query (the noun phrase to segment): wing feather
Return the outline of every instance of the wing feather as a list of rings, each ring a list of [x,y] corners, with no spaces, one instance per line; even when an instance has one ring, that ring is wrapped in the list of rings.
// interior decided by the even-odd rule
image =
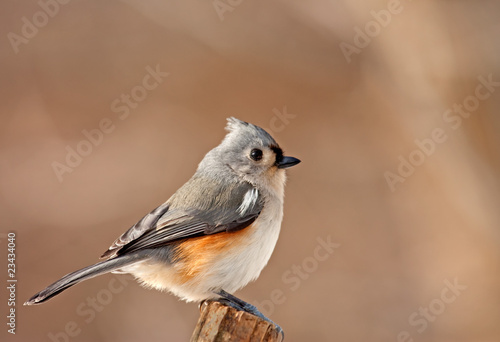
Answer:
[[[182,239],[205,235],[214,234],[225,231],[233,231],[245,228],[255,221],[262,209],[263,205],[260,193],[249,183],[242,183],[232,187],[221,187],[207,186],[205,182],[198,182],[192,179],[169,200],[152,211],[119,237],[101,257],[112,258],[122,254],[144,249],[160,247]],[[188,208],[180,208],[172,204],[178,202],[173,197],[186,195],[186,191],[200,191],[203,195],[199,203],[191,203]],[[210,193],[210,189],[219,189],[218,193]],[[231,199],[225,202],[216,199]]]

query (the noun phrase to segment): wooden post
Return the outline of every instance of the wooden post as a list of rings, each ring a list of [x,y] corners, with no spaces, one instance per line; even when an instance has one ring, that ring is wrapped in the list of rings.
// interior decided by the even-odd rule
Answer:
[[[191,338],[191,342],[282,342],[282,335],[278,332],[273,324],[253,315],[225,305],[216,301],[205,301],[200,308],[200,317],[195,329]]]

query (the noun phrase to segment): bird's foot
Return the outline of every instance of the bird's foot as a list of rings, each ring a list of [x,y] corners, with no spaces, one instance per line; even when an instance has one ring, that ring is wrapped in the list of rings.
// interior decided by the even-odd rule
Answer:
[[[215,292],[222,297],[216,300],[221,303],[234,308],[240,311],[244,311],[260,318],[268,322],[274,326],[276,330],[282,337],[284,340],[284,332],[282,328],[277,324],[268,318],[258,310],[255,306],[240,299],[222,290]]]

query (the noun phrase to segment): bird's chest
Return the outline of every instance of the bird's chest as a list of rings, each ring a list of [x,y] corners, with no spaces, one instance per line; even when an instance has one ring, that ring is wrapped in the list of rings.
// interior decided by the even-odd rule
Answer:
[[[252,226],[246,228],[241,240],[238,242],[238,246],[228,249],[227,259],[220,260],[220,262],[215,269],[224,270],[219,274],[228,274],[233,281],[236,278],[240,280],[243,285],[257,278],[270,259],[278,239],[283,215],[283,207],[281,201],[272,201],[265,205],[261,213]]]

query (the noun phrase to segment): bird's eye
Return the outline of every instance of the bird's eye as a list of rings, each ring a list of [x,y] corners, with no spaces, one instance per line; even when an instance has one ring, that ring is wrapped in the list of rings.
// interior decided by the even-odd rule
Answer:
[[[250,153],[250,158],[255,161],[258,161],[262,159],[263,154],[262,150],[258,149],[252,149]]]

